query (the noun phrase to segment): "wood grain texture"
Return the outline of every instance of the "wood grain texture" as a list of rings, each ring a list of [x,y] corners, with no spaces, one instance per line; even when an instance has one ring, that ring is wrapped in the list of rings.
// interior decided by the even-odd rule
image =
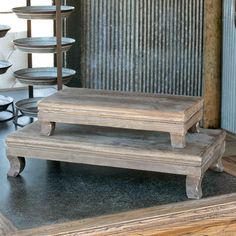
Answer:
[[[199,97],[183,96],[168,95],[145,93],[112,91],[104,90],[99,90],[80,88],[67,88],[62,91],[56,93],[46,98],[39,104],[39,108],[56,108],[60,109],[75,108],[87,110],[114,112],[119,112],[120,111],[124,113],[139,115],[143,114],[149,116],[149,114],[165,116],[171,115],[168,118],[178,122],[178,117],[182,122],[184,117],[187,120],[197,111],[203,107],[203,99]],[[159,117],[160,119],[164,119],[163,117]]]
[[[104,126],[122,128],[169,132],[178,135],[185,135],[188,129],[197,123],[202,119],[203,101],[201,97],[191,97],[167,95],[140,93],[122,92],[102,90],[98,90],[75,88],[68,88],[56,93],[42,101],[39,105],[39,119],[42,123],[42,128],[45,124],[45,122],[53,122],[79,124]],[[182,145],[178,145],[175,147],[184,146],[184,141]]]
[[[8,153],[16,154],[12,150],[16,150],[20,151],[25,149],[30,155],[37,154],[33,149],[37,149],[41,151],[45,150],[49,152],[54,151],[61,152],[70,150],[71,153],[75,152],[88,153],[99,155],[110,155],[110,158],[117,156],[123,160],[122,156],[125,156],[124,160],[129,160],[129,156],[133,160],[141,160],[144,156],[152,162],[163,162],[167,164],[173,163],[186,165],[187,166],[199,166],[204,165],[208,161],[210,153],[223,144],[225,136],[225,132],[220,130],[204,130],[203,128],[199,134],[187,134],[187,145],[185,149],[173,149],[170,144],[170,140],[169,135],[165,133],[142,131],[119,129],[91,126],[67,125],[59,124],[54,136],[48,137],[40,135],[40,126],[38,121],[34,123],[9,135],[6,141],[8,148]],[[71,155],[67,155],[68,161]]]
[[[17,232],[17,228],[4,216],[0,213],[0,235],[3,236],[8,236],[12,234],[13,233]]]
[[[34,123],[10,135],[6,140],[7,146],[7,153],[12,168],[9,173],[19,173],[19,165],[17,165],[18,169],[15,168],[15,163],[19,163],[19,156],[28,157],[32,157],[41,159],[62,161],[95,165],[133,169],[187,175],[186,188],[188,198],[201,198],[201,179],[207,169],[217,162],[221,157],[224,150],[224,146],[225,132],[220,130],[202,130],[201,133],[187,134],[187,145],[185,149],[173,149],[170,144],[169,136],[165,133],[141,131],[92,126],[66,125],[59,124],[53,136],[47,137],[39,134],[40,128],[39,122]]]
[[[204,69],[203,73],[204,79],[204,92],[203,90],[204,98],[204,128],[220,128],[220,114],[221,92],[221,57],[222,21],[222,0],[205,0],[204,3],[204,59]]]
[[[236,227],[236,194],[229,194],[231,195],[226,195],[199,200],[190,201],[143,209],[127,212],[99,217],[86,219],[78,221],[42,227],[35,229],[31,229],[19,232],[13,236],[31,236],[36,235],[41,236],[52,235],[56,236],[66,235],[70,236],[81,235],[102,235],[100,236],[114,235],[180,235],[234,235]]]

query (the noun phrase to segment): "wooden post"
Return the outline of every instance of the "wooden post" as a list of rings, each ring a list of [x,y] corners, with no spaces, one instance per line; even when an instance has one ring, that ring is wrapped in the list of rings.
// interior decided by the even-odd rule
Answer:
[[[204,74],[204,86],[203,93],[205,102],[204,115],[204,128],[216,128],[220,127],[220,123],[221,89],[221,53],[222,29],[221,17],[222,5],[222,0],[205,0],[204,3]]]

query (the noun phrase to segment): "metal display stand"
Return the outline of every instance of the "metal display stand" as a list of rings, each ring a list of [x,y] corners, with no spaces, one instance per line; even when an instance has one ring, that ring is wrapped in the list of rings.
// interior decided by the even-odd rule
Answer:
[[[27,19],[28,37],[14,40],[14,44],[20,51],[28,53],[28,68],[19,70],[14,72],[15,77],[22,83],[29,85],[29,98],[16,102],[16,114],[14,122],[16,126],[23,126],[18,123],[18,118],[22,116],[37,117],[38,109],[38,104],[42,98],[34,98],[33,93],[33,85],[39,85],[44,86],[53,85],[57,85],[57,89],[61,90],[63,85],[69,82],[76,73],[74,70],[62,67],[63,61],[63,52],[67,52],[76,40],[62,36],[62,19],[67,18],[74,9],[72,6],[61,6],[61,0],[56,0],[55,5],[49,6],[31,6],[30,0],[27,0],[27,6],[14,8],[13,11],[20,19]],[[31,37],[31,20],[35,19],[41,19],[39,20],[50,19],[55,20],[56,24],[56,37]],[[52,53],[56,54],[56,67],[48,67],[44,68],[40,67],[36,68],[32,68],[32,53]]]
[[[15,110],[14,109],[13,98],[6,96],[4,96],[0,95],[0,112],[11,113],[9,114],[11,115],[6,118],[0,119],[0,123],[7,122],[14,119]],[[12,65],[10,62],[2,60],[0,60],[0,75],[6,73],[7,71]],[[0,38],[5,37],[5,36],[10,29],[10,26],[0,25]],[[7,108],[11,107],[11,110]]]

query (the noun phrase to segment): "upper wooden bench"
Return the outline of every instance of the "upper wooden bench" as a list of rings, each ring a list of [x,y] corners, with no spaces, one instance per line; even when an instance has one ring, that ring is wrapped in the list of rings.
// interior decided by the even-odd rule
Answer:
[[[181,96],[153,94],[128,92],[122,92],[102,90],[96,90],[81,88],[67,88],[44,99],[39,105],[39,112],[38,117],[41,123],[41,133],[45,135],[50,135],[54,132],[56,122],[64,123],[79,124],[114,127],[143,130],[169,132],[171,136],[171,143],[173,147],[180,148],[185,147],[185,135],[190,128],[195,132],[199,121],[202,119],[203,109],[203,99],[199,97]]]

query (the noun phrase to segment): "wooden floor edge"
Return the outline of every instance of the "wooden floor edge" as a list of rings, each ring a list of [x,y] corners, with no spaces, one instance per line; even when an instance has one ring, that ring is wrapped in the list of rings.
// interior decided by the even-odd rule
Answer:
[[[13,233],[17,232],[17,228],[14,226],[12,222],[3,215],[0,212],[0,235],[2,236],[9,235]]]
[[[213,222],[198,222],[194,224],[190,225],[187,225],[183,227],[175,227],[171,229],[164,232],[160,232],[155,235],[162,236],[168,236],[172,235],[177,236],[224,236],[235,236],[236,234],[236,220],[230,221],[225,220],[227,221],[221,220],[223,221]]]
[[[236,193],[230,194],[198,200],[188,201],[160,206],[132,211],[92,218],[76,221],[60,224],[51,225],[38,228],[20,231],[13,234],[15,236],[31,236],[35,235],[40,236],[60,236],[65,235],[69,236],[82,235],[162,235],[178,235],[178,232],[182,232],[179,235],[184,235],[183,232],[187,232],[186,230],[190,229],[194,232],[200,232],[199,230],[206,230],[206,226],[211,230],[215,228],[230,232],[231,228],[234,230],[236,229]]]

